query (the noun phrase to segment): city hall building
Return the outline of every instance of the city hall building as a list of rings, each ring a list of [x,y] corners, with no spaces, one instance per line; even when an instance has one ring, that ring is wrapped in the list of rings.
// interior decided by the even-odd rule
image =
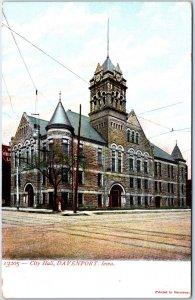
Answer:
[[[78,175],[78,208],[88,209],[105,208],[122,208],[185,207],[186,203],[186,187],[187,167],[177,143],[171,154],[151,143],[147,138],[134,111],[127,113],[126,108],[126,95],[127,85],[119,65],[114,66],[108,56],[102,65],[98,64],[93,77],[90,81],[90,108],[89,117],[81,115],[80,148],[80,153],[86,161],[86,169],[79,166]],[[24,158],[29,161],[38,150],[42,160],[43,150],[50,151],[51,147],[57,144],[65,155],[69,155],[70,159],[76,155],[78,140],[79,114],[69,110],[65,111],[59,95],[59,101],[55,110],[49,121],[38,119],[23,113],[22,117],[15,135],[11,141],[11,205],[23,207],[38,207],[50,208],[53,204],[54,190],[48,179],[36,169],[26,170]],[[72,164],[72,170],[63,177],[58,187],[58,197],[63,203],[62,209],[72,209],[74,193],[76,165]],[[38,140],[36,133],[38,129],[39,135]]]

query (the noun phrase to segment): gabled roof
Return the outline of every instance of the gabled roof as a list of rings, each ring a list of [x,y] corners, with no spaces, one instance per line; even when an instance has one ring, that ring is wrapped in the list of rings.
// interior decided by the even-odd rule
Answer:
[[[178,160],[185,161],[179,148],[177,144],[176,144],[172,152],[172,157],[176,160]]]
[[[40,133],[41,135],[45,135],[46,133],[46,129],[45,129],[48,123],[48,121],[41,119],[40,119],[27,115],[27,119],[34,129],[34,126],[35,124],[40,126]]]
[[[82,115],[81,116],[81,131],[80,133],[81,137],[95,141],[103,143],[107,143],[105,141],[100,135],[92,126],[89,121],[89,117]],[[75,134],[78,135],[79,116],[79,114],[71,111],[72,110],[68,110],[67,113],[67,115],[71,124],[74,129]]]
[[[62,101],[59,101],[57,106],[54,112],[52,117],[47,126],[48,128],[53,127],[66,127],[70,128],[71,126],[71,125],[68,118],[64,108],[61,102]]]
[[[95,142],[102,143],[104,143],[105,145],[106,142],[100,135],[92,126],[89,121],[89,117],[82,115],[81,118],[81,133],[80,131],[81,138],[83,138],[91,140]],[[66,116],[70,125],[74,130],[75,134],[78,135],[79,115],[79,114],[69,110],[66,112]],[[33,128],[35,123],[40,125],[40,134],[42,135],[46,135],[46,127],[48,126],[49,122],[45,120],[34,118],[36,117],[29,116],[27,115],[28,120],[30,124],[31,124]]]
[[[160,148],[155,145],[151,143],[150,143],[153,149],[154,157],[157,158],[163,159],[166,160],[173,162],[175,162],[174,158],[169,154]]]

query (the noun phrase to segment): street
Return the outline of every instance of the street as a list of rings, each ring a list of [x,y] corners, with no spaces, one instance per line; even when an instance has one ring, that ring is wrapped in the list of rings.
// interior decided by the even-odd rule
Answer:
[[[100,259],[163,260],[190,260],[191,256],[191,210],[175,211],[165,210],[162,212],[137,212],[126,214],[104,214],[100,215],[92,214],[84,216],[64,216],[57,214],[41,214],[16,211],[2,211],[3,222],[2,227],[3,234],[2,253],[4,259]]]

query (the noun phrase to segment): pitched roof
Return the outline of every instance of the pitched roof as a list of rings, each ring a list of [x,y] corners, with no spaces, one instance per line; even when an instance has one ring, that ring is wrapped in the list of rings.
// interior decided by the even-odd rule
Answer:
[[[153,149],[154,157],[170,161],[175,162],[174,158],[169,154],[160,148],[155,145],[151,143],[149,144],[151,145]]]
[[[104,72],[109,71],[114,72],[115,67],[109,57],[107,57],[102,66],[103,68],[103,70]]]
[[[34,127],[34,124],[36,124],[40,126],[40,133],[41,135],[45,135],[46,133],[46,129],[45,129],[48,123],[48,121],[41,119],[40,119],[27,115],[27,118],[30,124]]]
[[[62,101],[59,101],[57,106],[54,112],[52,117],[49,122],[47,126],[50,127],[57,126],[61,125],[65,127],[71,127],[71,125],[68,118],[62,103],[60,102]]]
[[[180,160],[185,161],[179,148],[177,144],[176,144],[173,150],[171,155],[172,155],[175,160]]]
[[[89,139],[95,141],[103,143],[107,143],[105,141],[100,135],[92,126],[89,121],[89,117],[82,115],[81,118],[81,131],[80,133],[81,137]],[[78,135],[79,116],[79,114],[71,111],[72,110],[68,110],[67,113],[67,115],[69,119],[71,124],[74,129],[75,134]]]
[[[89,121],[89,117],[82,115],[81,118],[81,134],[80,132],[81,137],[94,141],[96,141],[102,143],[106,143],[106,142],[100,135],[92,126]],[[67,118],[69,123],[71,127],[73,127],[75,134],[78,135],[79,115],[78,113],[73,112],[70,110],[69,109],[66,113]],[[41,135],[45,135],[46,133],[46,127],[48,126],[49,122],[45,120],[34,118],[36,117],[28,116],[27,114],[27,117],[32,126],[34,127],[34,124],[39,124],[40,126],[40,133]]]

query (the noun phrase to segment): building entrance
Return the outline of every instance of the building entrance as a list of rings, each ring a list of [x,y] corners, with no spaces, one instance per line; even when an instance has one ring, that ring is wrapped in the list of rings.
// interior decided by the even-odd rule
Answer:
[[[33,207],[34,203],[34,193],[33,188],[31,184],[28,184],[25,189],[25,192],[27,192],[27,195],[28,207]]]
[[[158,196],[156,197],[155,198],[155,204],[157,208],[160,207],[160,204],[161,200],[160,202],[161,198],[162,197]]]
[[[110,208],[119,207],[121,207],[121,196],[122,188],[118,185],[114,185],[116,186],[113,186],[110,192],[110,201],[109,201],[110,203],[109,204]]]

